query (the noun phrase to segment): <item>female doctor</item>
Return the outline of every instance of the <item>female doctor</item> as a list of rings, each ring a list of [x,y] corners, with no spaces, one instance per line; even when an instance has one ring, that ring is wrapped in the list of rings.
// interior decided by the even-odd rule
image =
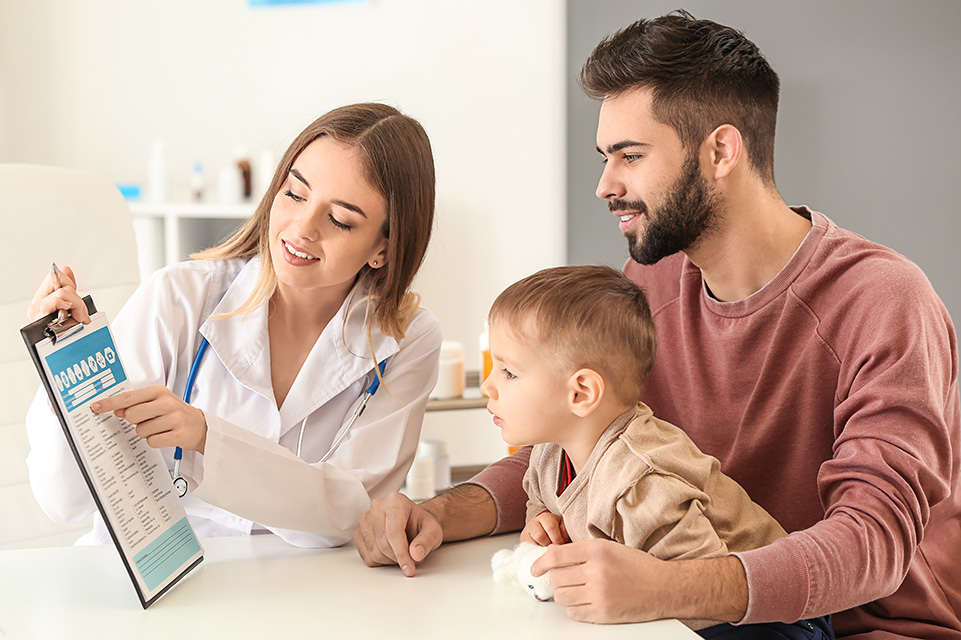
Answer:
[[[182,502],[199,537],[245,535],[266,528],[297,546],[321,547],[345,544],[372,500],[400,488],[415,453],[426,403],[436,379],[441,335],[437,320],[408,289],[428,247],[434,208],[434,167],[429,140],[419,124],[390,106],[358,103],[331,111],[307,127],[287,149],[256,212],[232,238],[186,262],[162,269],[145,280],[110,325],[134,390],[102,401],[91,409],[123,416],[152,447],[162,449],[170,469],[175,446],[184,450],[180,471],[190,489]],[[27,460],[32,488],[41,507],[56,522],[79,523],[96,509],[42,389],[27,415],[27,427],[31,450]],[[32,319],[66,308],[79,320],[89,322],[72,270],[64,268],[59,289],[47,280],[39,289],[28,311]],[[356,411],[382,360],[386,361],[380,389],[326,462],[322,462]],[[189,405],[182,400],[189,371],[204,337],[210,345],[200,360]],[[109,536],[98,513],[93,531],[77,542],[108,542]]]

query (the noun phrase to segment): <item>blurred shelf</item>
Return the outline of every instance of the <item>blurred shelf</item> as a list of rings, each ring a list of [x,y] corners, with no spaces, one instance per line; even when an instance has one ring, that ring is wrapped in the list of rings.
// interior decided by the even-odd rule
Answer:
[[[132,201],[129,206],[132,215],[136,217],[159,218],[165,218],[169,217],[178,218],[220,219],[245,219],[252,215],[256,207],[256,203],[221,204],[211,203],[170,202],[156,203]]]
[[[486,397],[470,397],[439,400],[428,400],[426,411],[430,412],[437,411],[446,411],[476,409],[486,408],[488,401]]]
[[[456,466],[451,468],[451,477],[452,485],[456,485],[468,480],[484,469],[488,465],[466,465],[464,466]]]
[[[480,393],[479,384],[479,375],[478,371],[467,371],[465,376],[466,380],[466,387],[464,397],[448,399],[431,399],[428,401],[426,411],[430,412],[478,409],[486,408],[488,399]]]

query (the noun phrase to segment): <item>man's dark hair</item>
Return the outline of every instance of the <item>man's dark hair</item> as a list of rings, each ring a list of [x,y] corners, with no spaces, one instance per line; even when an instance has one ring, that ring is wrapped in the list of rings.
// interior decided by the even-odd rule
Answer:
[[[652,93],[653,118],[674,128],[686,149],[695,151],[711,131],[724,124],[730,124],[740,131],[751,163],[762,178],[774,184],[774,147],[779,87],[779,79],[758,48],[739,31],[708,20],[698,20],[685,11],[680,10],[655,19],[642,19],[604,39],[594,50],[581,70],[580,83],[587,96],[600,100],[636,89],[649,89]]]

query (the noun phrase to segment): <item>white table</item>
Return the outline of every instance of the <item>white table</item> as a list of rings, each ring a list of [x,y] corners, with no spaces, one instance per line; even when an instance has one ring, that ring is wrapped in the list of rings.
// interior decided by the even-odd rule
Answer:
[[[298,550],[271,534],[251,537],[204,539],[205,559],[194,571],[147,610],[142,609],[117,553],[112,546],[68,547],[0,551],[0,639],[158,638],[164,640],[242,638],[286,639],[291,638],[515,638],[532,639],[653,638],[660,640],[698,637],[677,621],[604,626],[571,622],[560,605],[538,602],[516,588],[492,582],[489,559],[496,550],[516,544],[516,534],[445,545],[431,554],[414,578],[405,578],[396,567],[367,568],[352,546],[328,550]]]

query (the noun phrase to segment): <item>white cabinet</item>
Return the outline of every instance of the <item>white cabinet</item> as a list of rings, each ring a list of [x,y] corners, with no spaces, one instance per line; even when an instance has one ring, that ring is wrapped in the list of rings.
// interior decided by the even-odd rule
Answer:
[[[191,203],[152,203],[135,201],[129,203],[137,238],[141,280],[160,267],[187,259],[189,254],[214,245],[225,239],[253,213],[256,206],[253,202],[234,205]]]

